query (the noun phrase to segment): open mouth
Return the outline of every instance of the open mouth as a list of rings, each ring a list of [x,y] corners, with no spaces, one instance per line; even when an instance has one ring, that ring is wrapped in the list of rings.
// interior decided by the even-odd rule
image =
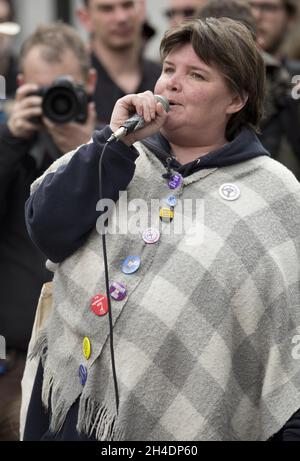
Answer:
[[[169,101],[169,103],[170,107],[179,106],[180,106],[182,105],[174,101]]]

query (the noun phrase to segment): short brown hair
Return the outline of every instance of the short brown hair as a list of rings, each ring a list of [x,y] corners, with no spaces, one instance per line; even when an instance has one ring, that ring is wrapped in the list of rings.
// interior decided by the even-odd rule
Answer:
[[[21,67],[29,51],[36,46],[43,46],[42,56],[48,63],[62,62],[64,53],[69,50],[75,55],[79,62],[84,79],[87,80],[90,67],[90,57],[83,41],[80,36],[74,28],[61,22],[55,22],[48,25],[39,25],[35,32],[26,39],[22,46],[20,54]]]
[[[215,65],[221,72],[225,78],[230,89],[237,92],[243,98],[248,94],[248,99],[242,110],[231,117],[226,128],[227,139],[231,139],[243,126],[248,126],[257,131],[263,114],[263,107],[265,88],[265,65],[251,34],[247,27],[240,23],[227,18],[208,18],[204,19],[193,19],[167,31],[161,43],[160,51],[163,60],[172,51],[190,42],[198,57],[209,65]]]

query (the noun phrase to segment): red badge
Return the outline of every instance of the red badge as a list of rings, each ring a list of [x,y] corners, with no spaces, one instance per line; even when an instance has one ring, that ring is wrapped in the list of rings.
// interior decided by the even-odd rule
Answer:
[[[91,307],[92,312],[98,316],[103,316],[107,314],[108,310],[108,301],[106,296],[101,294],[99,294],[92,298]]]

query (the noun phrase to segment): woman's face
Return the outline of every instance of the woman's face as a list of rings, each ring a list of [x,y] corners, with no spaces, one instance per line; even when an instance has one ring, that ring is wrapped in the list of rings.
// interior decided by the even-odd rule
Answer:
[[[226,125],[231,115],[241,109],[244,105],[238,96],[229,89],[223,76],[215,66],[205,64],[196,54],[191,44],[187,44],[169,53],[164,61],[162,74],[155,87],[155,93],[167,97],[170,103],[170,109],[167,121],[161,131],[167,138],[171,142],[188,145],[209,145],[217,139],[225,138]]]

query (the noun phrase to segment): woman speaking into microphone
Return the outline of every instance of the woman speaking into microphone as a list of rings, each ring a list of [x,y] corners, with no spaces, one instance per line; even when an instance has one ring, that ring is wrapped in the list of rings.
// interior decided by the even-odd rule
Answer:
[[[40,360],[27,417],[25,440],[124,440],[128,441],[267,440],[274,436],[286,439],[300,406],[299,356],[297,346],[300,323],[299,299],[300,205],[300,186],[292,173],[271,158],[255,136],[262,114],[265,75],[263,62],[247,27],[230,19],[192,20],[167,32],[161,43],[163,70],[155,89],[156,97],[150,92],[125,96],[116,103],[109,127],[95,133],[91,142],[62,157],[32,186],[32,194],[26,206],[27,225],[33,240],[56,266],[54,278],[52,311],[38,338],[33,352]],[[134,114],[143,121],[139,130],[125,130],[119,142],[113,136]],[[41,411],[41,396],[47,413]],[[111,202],[114,206],[111,213],[106,211]]]

